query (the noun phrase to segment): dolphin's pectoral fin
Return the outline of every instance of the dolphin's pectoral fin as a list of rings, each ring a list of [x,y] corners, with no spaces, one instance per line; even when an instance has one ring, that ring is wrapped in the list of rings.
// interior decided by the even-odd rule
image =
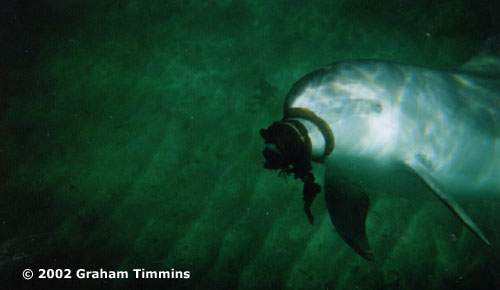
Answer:
[[[454,199],[441,190],[438,185],[434,178],[428,173],[424,165],[420,164],[412,165],[407,165],[420,179],[430,190],[433,194],[439,198],[459,219],[471,232],[488,245],[490,245],[490,241],[486,237],[481,230]]]
[[[362,188],[353,184],[339,181],[336,177],[328,176],[325,179],[325,201],[332,221],[339,235],[346,241],[348,245],[364,258],[368,260],[373,260],[373,254],[366,235],[365,224],[369,203],[369,198]]]

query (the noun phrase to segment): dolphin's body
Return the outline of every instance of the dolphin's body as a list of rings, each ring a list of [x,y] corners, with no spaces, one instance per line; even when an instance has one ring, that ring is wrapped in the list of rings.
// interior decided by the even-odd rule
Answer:
[[[500,193],[500,79],[496,79],[474,76],[457,72],[441,72],[412,66],[372,61],[352,61],[332,65],[312,73],[302,79],[293,87],[286,100],[286,107],[301,107],[310,109],[330,125],[335,136],[335,154],[331,154],[327,161],[341,156],[372,159],[384,163],[395,161],[400,161],[412,166],[420,162],[432,177],[436,179],[444,187],[462,193],[477,194],[481,192]],[[313,135],[313,150],[322,146],[323,140],[322,135]]]
[[[484,242],[489,243],[482,231],[450,196],[462,194],[472,196],[500,194],[500,79],[493,73],[482,73],[459,71],[444,72],[418,67],[380,61],[358,60],[333,64],[306,75],[293,86],[285,101],[285,113],[292,108],[301,108],[311,111],[328,124],[335,137],[335,149],[333,153],[320,159],[327,166],[324,186],[327,205],[333,222],[340,235],[360,254],[366,258],[371,258],[371,252],[366,236],[364,226],[368,204],[368,198],[360,184],[366,181],[367,185],[379,186],[387,191],[401,195],[403,186],[394,186],[395,181],[415,185],[414,180],[420,181],[437,196]],[[307,119],[295,117],[306,126],[312,146],[312,160],[324,153],[326,140],[317,124]],[[356,188],[339,181],[337,177],[345,172],[354,172]]]

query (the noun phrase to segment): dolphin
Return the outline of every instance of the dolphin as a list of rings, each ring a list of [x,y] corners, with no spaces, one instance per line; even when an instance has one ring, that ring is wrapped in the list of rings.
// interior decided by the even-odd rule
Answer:
[[[431,192],[450,209],[467,228],[485,244],[490,245],[490,241],[479,227],[452,196],[477,197],[500,194],[500,62],[495,58],[478,57],[459,70],[443,71],[391,62],[372,60],[352,60],[335,63],[309,73],[294,84],[285,100],[283,118],[260,132],[266,144],[263,154],[266,160],[265,168],[281,171],[303,181],[304,209],[311,224],[314,220],[310,208],[312,202],[323,187],[328,212],[337,232],[358,254],[367,259],[374,259],[366,234],[365,225],[369,204],[369,189],[378,188],[392,194]],[[322,163],[326,169],[323,184],[317,183],[312,170],[313,162]]]

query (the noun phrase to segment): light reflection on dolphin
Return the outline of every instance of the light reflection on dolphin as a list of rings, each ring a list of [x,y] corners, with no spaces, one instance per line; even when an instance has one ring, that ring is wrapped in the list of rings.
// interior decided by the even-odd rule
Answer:
[[[267,169],[279,169],[304,181],[305,210],[312,223],[312,216],[309,207],[316,194],[321,190],[311,173],[310,161],[323,162],[326,168],[324,185],[325,198],[332,221],[341,237],[359,254],[369,260],[373,257],[365,232],[365,221],[369,203],[364,187],[355,184],[365,182],[380,186],[386,191],[398,194],[405,188],[404,183],[420,180],[433,193],[478,237],[488,245],[489,241],[480,229],[450,195],[484,196],[500,194],[500,78],[494,72],[452,71],[447,72],[388,62],[365,60],[357,60],[332,64],[307,75],[294,84],[286,99],[283,120],[274,123],[266,130],[260,130],[267,146],[264,152]],[[338,178],[346,172],[363,174],[350,182]],[[404,185],[394,187],[394,180],[400,180]]]

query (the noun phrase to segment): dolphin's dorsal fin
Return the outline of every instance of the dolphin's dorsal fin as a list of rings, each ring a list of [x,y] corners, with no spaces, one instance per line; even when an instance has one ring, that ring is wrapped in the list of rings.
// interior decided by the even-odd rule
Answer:
[[[436,181],[428,172],[425,166],[418,162],[412,165],[407,164],[410,169],[411,169],[430,190],[433,194],[441,200],[459,219],[471,232],[488,245],[490,245],[490,241],[486,237],[479,227],[476,224],[461,207],[453,198],[440,189],[439,185]]]
[[[500,76],[500,57],[488,55],[481,54],[471,58],[464,64],[458,70],[471,73],[483,74],[495,76]]]
[[[345,180],[340,180],[328,166],[325,175],[325,200],[331,220],[334,225],[337,232],[345,242],[361,256],[368,260],[373,260],[373,254],[366,235],[365,225],[369,204],[369,200],[368,196],[360,186]]]

